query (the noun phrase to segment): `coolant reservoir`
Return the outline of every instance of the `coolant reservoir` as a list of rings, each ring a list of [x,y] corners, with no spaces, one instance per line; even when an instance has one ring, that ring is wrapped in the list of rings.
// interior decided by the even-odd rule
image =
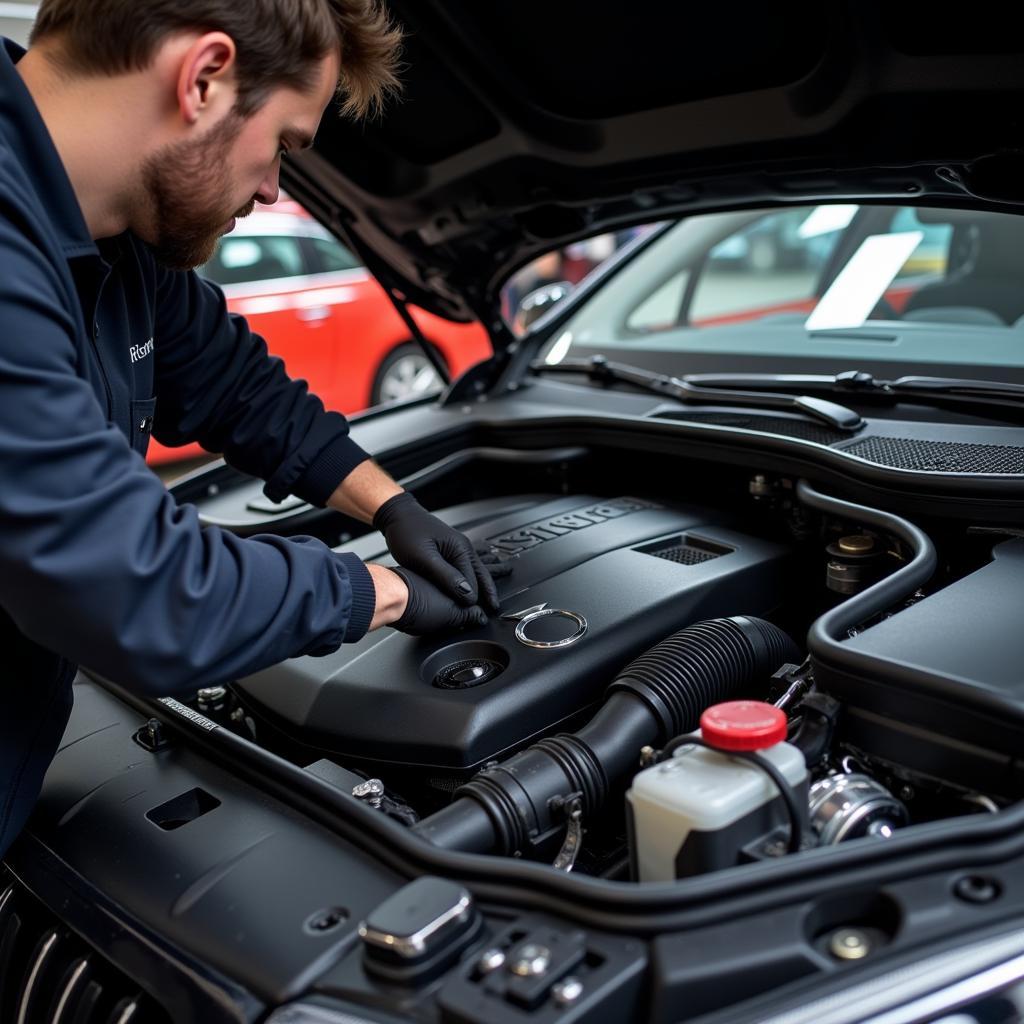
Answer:
[[[627,795],[627,809],[630,825],[630,846],[634,875],[641,881],[667,881],[736,865],[744,860],[783,851],[789,834],[787,809],[772,778],[756,766],[729,756],[729,751],[756,751],[776,766],[792,790],[804,824],[807,806],[807,770],[801,750],[786,742],[787,724],[785,713],[771,705],[755,701],[733,701],[711,706],[701,717],[701,728],[695,734],[714,746],[714,750],[688,745],[679,748],[672,757],[637,774]]]

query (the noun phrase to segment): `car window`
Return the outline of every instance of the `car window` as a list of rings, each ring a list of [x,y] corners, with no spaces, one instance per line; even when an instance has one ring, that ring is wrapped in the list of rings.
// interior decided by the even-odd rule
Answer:
[[[791,207],[694,215],[662,227],[648,243],[641,237],[633,255],[592,291],[539,355],[548,363],[600,354],[674,374],[722,368],[718,356],[732,354],[752,361],[777,356],[818,360],[807,372],[839,371],[866,361],[948,363],[953,376],[957,365],[995,366],[1024,363],[1024,217],[978,210],[867,204],[800,204]],[[869,349],[863,336],[831,334],[864,329],[878,329]],[[550,267],[548,281],[561,268]]]
[[[822,222],[815,208],[799,207],[762,216],[721,241],[711,249],[699,274],[688,313],[688,320],[694,324],[723,322],[752,310],[786,312],[804,309],[813,304],[821,275],[843,229],[849,224],[856,207],[845,207],[840,218]]]
[[[502,315],[518,336],[524,334],[530,318],[524,315],[524,309],[539,298],[543,304],[547,297],[546,292],[565,294],[572,290],[608,260],[624,245],[640,234],[652,229],[655,225],[646,225],[614,232],[608,232],[573,243],[533,259],[514,274],[503,287],[501,295]],[[670,301],[670,295],[662,296],[662,301]],[[655,312],[651,311],[645,315],[654,316]]]
[[[214,256],[199,270],[202,275],[222,286],[254,282],[259,282],[302,275],[306,272],[299,243],[296,238],[287,236],[250,236],[242,234],[232,234],[223,238]]]
[[[934,218],[941,215],[941,211],[929,211],[931,222],[922,222],[914,209],[910,207],[897,208],[889,229],[892,233],[921,232],[921,240],[896,275],[896,280],[924,275],[945,276],[949,268],[949,257],[953,234],[953,224],[946,222],[935,222]]]
[[[319,273],[343,271],[358,268],[363,266],[350,250],[334,239],[330,239],[311,237],[306,240],[311,254],[310,259],[312,272]]]
[[[686,268],[672,275],[645,298],[626,315],[625,326],[630,333],[656,332],[678,324],[684,312],[684,302],[691,272]]]

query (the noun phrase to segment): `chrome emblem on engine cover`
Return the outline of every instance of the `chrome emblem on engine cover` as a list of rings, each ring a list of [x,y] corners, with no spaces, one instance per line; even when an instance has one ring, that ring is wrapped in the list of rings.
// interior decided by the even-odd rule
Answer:
[[[563,609],[548,608],[546,602],[514,612],[502,615],[501,620],[516,621],[515,635],[517,640],[524,645],[536,649],[546,650],[563,648],[574,644],[587,632],[588,624],[584,616],[576,612]],[[569,620],[577,625],[575,631],[563,638],[545,641],[532,639],[526,634],[530,624],[538,620],[550,616],[555,616]]]

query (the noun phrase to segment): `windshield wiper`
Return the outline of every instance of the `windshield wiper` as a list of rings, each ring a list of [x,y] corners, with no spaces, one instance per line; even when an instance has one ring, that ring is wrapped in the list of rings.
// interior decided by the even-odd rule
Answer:
[[[556,364],[534,363],[532,369],[539,374],[547,372],[584,374],[594,381],[607,384],[614,382],[627,383],[685,403],[744,405],[765,409],[784,409],[805,414],[841,431],[855,431],[863,425],[863,418],[853,410],[833,402],[801,394],[792,395],[776,391],[749,390],[740,383],[735,387],[721,383],[710,386],[697,382],[691,377],[678,378],[607,360],[604,356],[595,356],[589,359],[566,359]]]
[[[786,393],[794,391],[823,390],[849,394],[869,395],[896,400],[915,397],[940,402],[994,404],[1020,409],[1024,404],[1024,385],[1006,382],[943,377],[907,376],[883,381],[864,371],[848,370],[832,375],[786,374],[696,374],[683,377],[684,381],[709,390],[730,393],[735,388],[757,388]]]

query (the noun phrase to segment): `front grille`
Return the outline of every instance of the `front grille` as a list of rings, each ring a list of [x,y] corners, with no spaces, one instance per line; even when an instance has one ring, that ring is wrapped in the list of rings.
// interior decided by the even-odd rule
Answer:
[[[120,971],[66,927],[0,866],[0,1022],[7,1024],[171,1024],[166,1014]]]
[[[1018,475],[1024,474],[1024,447],[1005,445],[993,445],[869,436],[844,446],[842,450],[874,463],[900,469],[961,474],[985,474]]]

